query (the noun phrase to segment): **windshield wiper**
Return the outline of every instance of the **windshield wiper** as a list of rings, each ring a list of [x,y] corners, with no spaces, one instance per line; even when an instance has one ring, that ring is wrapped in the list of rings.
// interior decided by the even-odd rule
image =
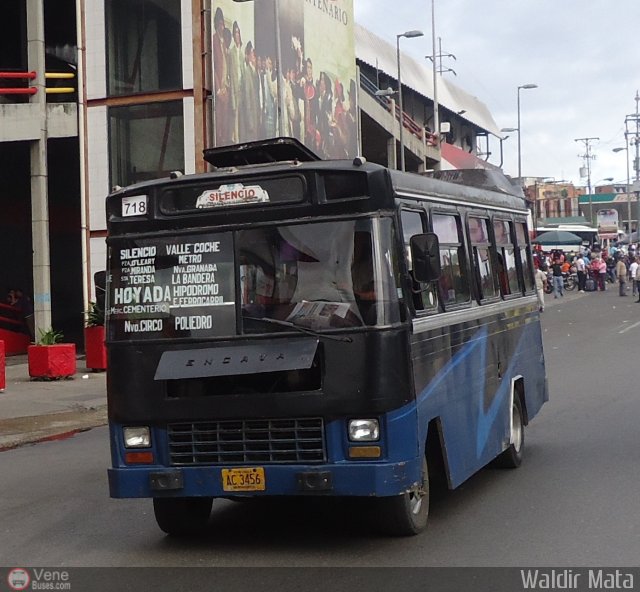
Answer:
[[[353,341],[350,337],[346,337],[333,335],[319,332],[309,328],[300,326],[288,321],[275,319],[267,317],[259,317],[245,316],[244,318],[249,320],[260,321],[269,324],[290,328],[302,333],[327,339],[349,343]]]

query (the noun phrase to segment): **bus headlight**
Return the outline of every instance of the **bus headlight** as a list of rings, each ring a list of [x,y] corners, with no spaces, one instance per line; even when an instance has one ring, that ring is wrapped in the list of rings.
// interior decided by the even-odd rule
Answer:
[[[123,430],[124,443],[126,448],[147,448],[151,446],[150,430],[149,427],[142,426],[140,427],[124,427]]]
[[[356,442],[370,442],[379,440],[380,434],[379,423],[377,419],[354,419],[349,421],[348,430],[349,440]]]

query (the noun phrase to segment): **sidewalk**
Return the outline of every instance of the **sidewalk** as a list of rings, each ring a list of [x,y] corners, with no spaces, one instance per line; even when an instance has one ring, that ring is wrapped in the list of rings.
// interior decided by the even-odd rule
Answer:
[[[0,451],[26,444],[51,439],[67,437],[76,432],[107,424],[106,399],[106,372],[97,373],[86,369],[83,357],[77,360],[77,372],[72,379],[53,381],[31,381],[29,377],[26,355],[6,357],[6,388],[0,395]]]

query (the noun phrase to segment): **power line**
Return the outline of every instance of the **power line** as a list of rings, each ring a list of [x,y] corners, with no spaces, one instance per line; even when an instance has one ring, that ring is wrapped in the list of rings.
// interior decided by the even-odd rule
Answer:
[[[457,59],[455,55],[451,53],[443,53],[442,48],[442,39],[438,36],[438,51],[435,57],[431,55],[425,56],[428,59],[433,62],[434,59],[438,60],[436,63],[437,72],[441,75],[446,72],[451,72],[457,77],[457,73],[451,68],[444,68],[442,60],[444,58],[451,58],[455,61]]]

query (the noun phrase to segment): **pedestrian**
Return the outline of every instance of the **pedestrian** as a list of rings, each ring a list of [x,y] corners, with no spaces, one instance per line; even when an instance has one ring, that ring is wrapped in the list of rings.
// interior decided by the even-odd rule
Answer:
[[[563,290],[564,286],[562,272],[562,262],[560,257],[553,258],[552,267],[553,286],[554,298],[563,297],[564,295]]]
[[[537,297],[539,305],[539,311],[544,312],[545,303],[544,302],[544,291],[545,285],[547,281],[547,267],[543,263],[542,267],[536,269],[534,279],[535,277],[535,282]]]
[[[617,277],[619,285],[619,296],[626,296],[626,287],[627,271],[627,267],[623,258],[624,257],[619,257],[616,266],[615,270]]]
[[[606,289],[607,266],[605,261],[601,258],[596,258],[598,259],[593,260],[597,262],[598,274],[598,284],[600,291],[605,291]]]
[[[632,286],[632,295],[634,296],[638,293],[640,297],[640,292],[638,292],[637,287],[637,271],[639,266],[638,261],[636,257],[630,256],[630,260],[631,262],[629,266],[629,278],[631,282]]]
[[[575,266],[578,280],[578,288],[579,292],[584,292],[586,284],[586,265],[582,254],[578,254],[578,255],[574,261]]]

